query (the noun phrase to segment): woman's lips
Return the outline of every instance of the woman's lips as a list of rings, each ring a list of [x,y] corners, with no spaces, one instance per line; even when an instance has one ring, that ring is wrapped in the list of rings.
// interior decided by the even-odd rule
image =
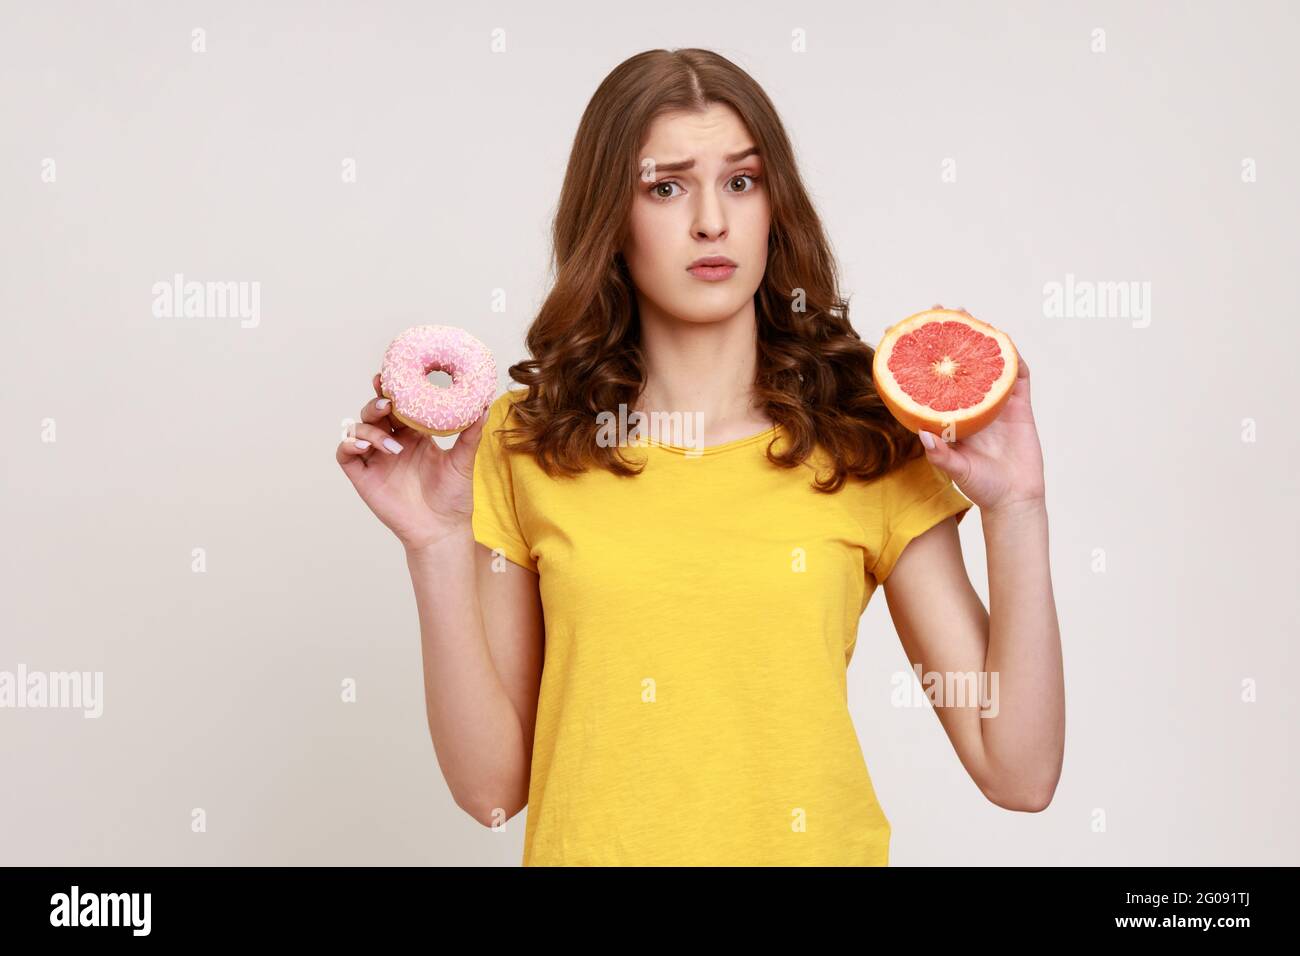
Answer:
[[[727,279],[736,271],[737,265],[701,265],[693,267],[688,270],[694,277],[707,281],[718,281]]]

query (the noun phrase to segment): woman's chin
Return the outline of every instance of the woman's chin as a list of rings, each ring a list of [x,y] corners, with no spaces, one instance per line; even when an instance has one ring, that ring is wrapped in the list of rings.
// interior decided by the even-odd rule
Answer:
[[[673,312],[682,322],[693,324],[711,324],[732,319],[752,302],[752,297],[736,301],[734,295],[720,296],[711,294],[706,290],[697,293],[689,303],[684,303],[682,308]]]

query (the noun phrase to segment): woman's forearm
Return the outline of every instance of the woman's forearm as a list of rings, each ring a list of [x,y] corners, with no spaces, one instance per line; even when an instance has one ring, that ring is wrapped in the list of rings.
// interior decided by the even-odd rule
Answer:
[[[980,721],[986,753],[997,779],[1005,781],[1006,790],[1029,809],[1039,809],[1049,802],[1059,777],[1064,751],[1064,681],[1060,634],[1050,575],[1047,513],[1043,498],[981,514],[987,551],[990,629],[986,668],[997,694],[997,716]]]
[[[458,805],[487,826],[504,822],[526,804],[528,759],[521,723],[491,658],[476,584],[475,541],[468,525],[419,550],[406,552],[418,610],[428,724],[439,766]]]

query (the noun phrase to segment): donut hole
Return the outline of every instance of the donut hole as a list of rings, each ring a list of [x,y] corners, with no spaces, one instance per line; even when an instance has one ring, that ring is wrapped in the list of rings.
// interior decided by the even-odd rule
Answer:
[[[451,386],[453,382],[452,376],[444,371],[435,369],[430,371],[426,375],[426,379],[430,384],[443,388]]]

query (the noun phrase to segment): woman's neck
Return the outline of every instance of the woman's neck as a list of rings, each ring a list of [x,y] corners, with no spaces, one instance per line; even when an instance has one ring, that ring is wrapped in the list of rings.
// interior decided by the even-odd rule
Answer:
[[[757,345],[755,314],[752,301],[732,317],[712,322],[687,322],[641,310],[642,347],[646,366],[646,383],[633,408],[639,411],[698,416],[705,431],[705,443],[713,445],[755,433],[771,425],[764,412],[751,406],[756,367]]]

